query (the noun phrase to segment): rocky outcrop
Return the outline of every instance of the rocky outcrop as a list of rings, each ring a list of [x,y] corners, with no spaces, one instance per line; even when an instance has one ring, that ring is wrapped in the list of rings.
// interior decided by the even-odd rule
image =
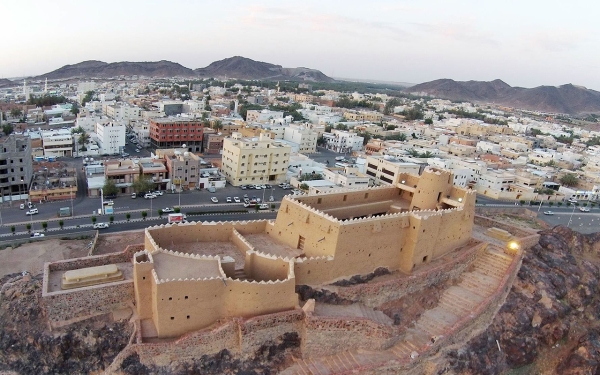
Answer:
[[[49,330],[42,306],[41,293],[42,279],[41,275],[34,277],[30,275],[14,274],[0,279],[0,371],[14,371],[20,374],[85,374],[104,370],[127,344],[132,332],[132,327],[126,322],[113,322],[109,316],[100,316],[67,326],[63,329]]]
[[[499,374],[511,369],[527,366],[532,367],[528,373],[540,373],[537,367],[552,368],[557,374],[593,374],[600,369],[600,347],[598,325],[600,317],[599,291],[600,269],[597,262],[600,245],[600,234],[583,235],[561,226],[540,232],[541,236],[538,244],[525,254],[521,269],[505,303],[490,326],[481,334],[474,338],[463,348],[450,351],[446,359],[450,368],[461,374]]]

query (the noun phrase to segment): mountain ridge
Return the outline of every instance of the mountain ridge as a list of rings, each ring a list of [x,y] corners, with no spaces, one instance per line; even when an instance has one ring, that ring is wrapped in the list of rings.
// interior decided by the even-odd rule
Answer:
[[[540,86],[532,88],[513,87],[499,79],[491,81],[455,81],[451,79],[440,79],[423,83],[404,89],[405,92],[416,93],[425,93],[429,95],[445,99],[492,103],[501,105],[545,112],[573,114],[592,113],[600,113],[600,92],[571,84],[566,84],[559,86]]]
[[[127,61],[108,63],[96,60],[89,60],[74,64],[69,64],[50,72],[32,78],[42,80],[47,78],[51,80],[79,78],[110,78],[120,76],[128,76],[137,75],[162,78],[173,77],[203,77],[249,79],[292,80],[300,81],[331,82],[336,81],[318,70],[303,67],[293,68],[285,68],[279,65],[258,61],[239,56],[236,56],[216,61],[203,68],[191,69],[177,63],[165,60],[148,62],[131,62]]]

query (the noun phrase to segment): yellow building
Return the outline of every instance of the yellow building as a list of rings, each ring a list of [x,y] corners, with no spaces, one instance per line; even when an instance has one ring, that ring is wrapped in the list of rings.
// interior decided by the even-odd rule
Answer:
[[[271,139],[268,134],[263,133],[257,138],[243,138],[240,133],[235,133],[230,137],[225,138],[223,143],[222,164],[222,172],[230,183],[235,186],[247,184],[255,184],[276,183],[285,181],[291,151],[291,147],[280,142]]]

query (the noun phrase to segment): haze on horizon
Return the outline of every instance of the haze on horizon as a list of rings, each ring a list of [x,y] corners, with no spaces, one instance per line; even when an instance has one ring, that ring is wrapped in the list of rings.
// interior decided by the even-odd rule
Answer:
[[[1,2],[0,12],[3,16],[4,34],[0,64],[0,78],[40,75],[67,65],[87,60],[100,60],[105,62],[170,60],[192,69],[204,67],[216,60],[238,55],[287,67],[307,67],[320,70],[328,76],[417,83],[443,78],[459,80],[502,80],[513,86],[530,87],[571,83],[600,91],[600,75],[594,74],[600,62],[600,25],[596,19],[600,11],[600,3],[590,1],[508,1],[492,3],[468,0],[459,3],[438,0],[408,1],[322,1],[284,2],[268,0],[241,2],[230,0],[203,2],[140,0],[121,1],[107,0],[101,3],[66,1],[19,0]]]

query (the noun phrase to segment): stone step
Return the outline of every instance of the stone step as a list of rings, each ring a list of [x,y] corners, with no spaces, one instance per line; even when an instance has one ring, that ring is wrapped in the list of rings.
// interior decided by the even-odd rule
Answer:
[[[507,258],[492,254],[492,253],[487,252],[478,257],[478,260],[481,260],[486,262],[487,263],[495,265],[501,268],[507,269],[511,263],[512,261],[511,259],[507,259]]]
[[[483,298],[472,293],[467,289],[463,288],[459,286],[453,286],[444,291],[444,296],[450,297],[454,299],[458,302],[465,305],[469,309],[471,309],[479,304],[483,299]]]
[[[487,263],[481,260],[477,260],[474,264],[475,268],[473,269],[484,274],[492,277],[500,281],[505,275],[506,269]]]
[[[447,330],[450,325],[446,322],[442,320],[435,316],[435,312],[432,311],[428,314],[423,314],[418,320],[414,326],[423,330],[426,330],[422,328],[427,327],[426,331],[434,335],[441,335]],[[436,308],[436,310],[444,310],[442,309]]]
[[[513,258],[514,257],[510,255],[505,253],[503,248],[500,247],[495,245],[491,245],[487,247],[486,252],[491,255],[507,260],[508,262],[512,262]]]
[[[475,270],[476,271],[468,272],[463,274],[460,283],[469,281],[475,283],[479,289],[483,289],[487,291],[491,291],[495,290],[498,284],[498,280],[496,278],[486,275]]]
[[[462,317],[468,314],[470,310],[463,305],[457,302],[450,297],[446,298],[442,297],[439,302],[438,306],[460,317]]]
[[[426,311],[422,314],[422,317],[426,317],[432,319],[437,320],[446,327],[454,325],[460,318],[460,317],[438,306],[434,308]]]
[[[361,314],[366,318],[371,320],[379,324],[386,325],[393,325],[393,320],[382,312],[365,306],[361,304],[359,306]]]
[[[407,345],[403,342],[399,343],[398,343],[391,348],[390,349],[394,355],[395,355],[400,358],[408,358],[412,352],[413,350]]]
[[[486,283],[482,281],[477,280],[477,276],[472,276],[469,278],[463,278],[458,285],[464,288],[469,290],[473,293],[484,298],[485,298],[492,294],[493,290],[496,290],[493,286]],[[480,276],[485,276],[484,274]]]

